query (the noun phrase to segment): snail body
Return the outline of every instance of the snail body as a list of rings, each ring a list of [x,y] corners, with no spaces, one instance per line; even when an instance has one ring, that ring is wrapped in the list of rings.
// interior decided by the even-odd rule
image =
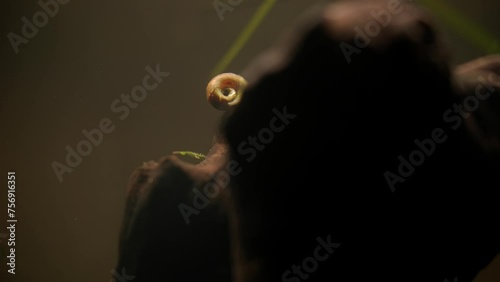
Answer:
[[[225,111],[239,103],[242,97],[244,91],[247,85],[247,81],[242,77],[236,74],[232,73],[223,73],[214,77],[208,84],[206,90],[207,99],[210,104],[217,109]]]

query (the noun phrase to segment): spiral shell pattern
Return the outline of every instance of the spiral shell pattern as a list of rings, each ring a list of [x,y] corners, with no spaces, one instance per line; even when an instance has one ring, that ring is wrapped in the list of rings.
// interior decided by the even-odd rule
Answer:
[[[211,105],[217,109],[225,111],[239,103],[242,97],[244,91],[247,85],[247,81],[243,77],[233,73],[223,73],[214,77],[208,84],[206,90],[207,99]]]

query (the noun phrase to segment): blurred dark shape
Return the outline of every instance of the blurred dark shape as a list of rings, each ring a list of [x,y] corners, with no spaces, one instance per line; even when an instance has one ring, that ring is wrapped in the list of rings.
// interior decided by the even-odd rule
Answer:
[[[313,10],[283,39],[254,63],[243,76],[249,80],[249,87],[238,107],[224,116],[220,132],[216,134],[214,145],[206,160],[195,167],[172,157],[149,163],[135,171],[130,181],[128,200],[121,237],[118,270],[123,268],[138,281],[408,281],[443,281],[458,277],[458,281],[471,281],[493,258],[500,250],[498,195],[500,166],[498,135],[499,112],[498,93],[500,86],[498,57],[488,57],[451,70],[445,49],[429,16],[415,5],[405,5],[366,47],[360,48],[349,63],[340,45],[356,46],[354,27],[365,27],[372,11],[387,9],[386,2],[348,1]],[[179,210],[179,203],[193,204],[193,187],[203,187],[229,160],[236,161],[242,169],[219,196],[186,223]],[[254,155],[242,150],[241,144],[270,126],[270,120],[286,108],[287,113],[297,115],[267,144],[260,144]],[[425,143],[433,138],[437,129],[443,142],[434,142],[434,147],[403,181],[388,183],[387,170],[397,175],[401,156],[407,160],[412,153],[421,149],[415,142]],[[320,237],[341,245],[310,273],[302,268],[304,259],[312,257]],[[455,110],[465,97],[477,95],[476,90],[480,84],[491,93],[467,119]],[[294,265],[302,267],[301,274],[294,270]]]

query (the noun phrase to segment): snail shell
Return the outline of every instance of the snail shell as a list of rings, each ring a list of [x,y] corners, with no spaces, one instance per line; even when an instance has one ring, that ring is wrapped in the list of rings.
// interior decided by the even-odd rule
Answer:
[[[247,85],[247,81],[242,77],[236,74],[232,73],[224,73],[216,76],[208,83],[206,91],[207,99],[211,105],[217,109],[225,111],[239,103],[242,97],[244,91]]]

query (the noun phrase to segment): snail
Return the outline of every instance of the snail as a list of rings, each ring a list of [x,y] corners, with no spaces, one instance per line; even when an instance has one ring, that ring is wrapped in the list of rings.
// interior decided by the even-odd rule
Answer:
[[[217,109],[225,111],[239,103],[242,97],[244,91],[247,85],[247,81],[243,77],[233,73],[223,73],[214,77],[208,84],[206,90],[207,99],[210,104]]]

